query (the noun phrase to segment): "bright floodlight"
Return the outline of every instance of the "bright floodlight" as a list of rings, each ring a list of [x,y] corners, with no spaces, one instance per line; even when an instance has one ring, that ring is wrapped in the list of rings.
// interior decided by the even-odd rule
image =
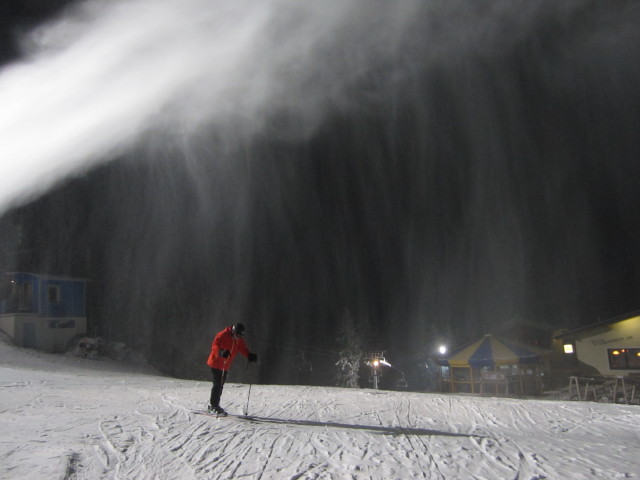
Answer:
[[[569,354],[574,353],[573,344],[564,344],[564,353]]]
[[[445,345],[441,345],[438,350],[440,354],[445,354],[447,351],[447,347]]]

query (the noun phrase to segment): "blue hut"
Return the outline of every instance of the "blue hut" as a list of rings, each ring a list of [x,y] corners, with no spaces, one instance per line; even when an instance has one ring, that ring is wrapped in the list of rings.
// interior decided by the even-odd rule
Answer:
[[[12,338],[16,345],[51,352],[64,352],[71,339],[77,335],[85,335],[87,331],[86,304],[86,280],[68,277],[18,272],[0,274],[0,329]]]

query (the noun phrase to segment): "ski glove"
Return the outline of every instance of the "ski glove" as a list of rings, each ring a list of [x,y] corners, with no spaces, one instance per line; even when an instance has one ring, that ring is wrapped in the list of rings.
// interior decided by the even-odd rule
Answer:
[[[248,357],[248,361],[251,362],[257,362],[257,354],[253,353],[249,353]]]
[[[223,358],[228,358],[230,354],[230,351],[228,350],[223,350],[220,352],[220,356]]]

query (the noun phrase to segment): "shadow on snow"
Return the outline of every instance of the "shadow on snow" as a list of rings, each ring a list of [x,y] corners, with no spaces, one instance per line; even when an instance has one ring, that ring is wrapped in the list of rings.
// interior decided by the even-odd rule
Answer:
[[[308,427],[319,427],[336,428],[356,430],[364,430],[382,434],[398,436],[403,435],[436,436],[466,437],[469,438],[487,438],[481,435],[449,432],[430,429],[396,426],[379,426],[363,425],[307,420],[296,420],[267,417],[236,415],[230,415],[230,417],[258,423],[277,424]]]

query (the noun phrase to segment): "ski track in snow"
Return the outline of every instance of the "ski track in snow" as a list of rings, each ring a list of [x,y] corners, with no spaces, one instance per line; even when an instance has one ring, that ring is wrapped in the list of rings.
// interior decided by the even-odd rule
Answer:
[[[639,406],[412,393],[321,387],[253,385],[249,410],[255,421],[233,417],[219,418],[193,414],[192,409],[202,409],[211,389],[207,382],[177,380],[153,375],[110,371],[104,362],[54,357],[55,363],[40,353],[36,359],[26,351],[0,344],[0,360],[6,360],[8,350],[14,360],[0,362],[0,478],[7,479],[294,479],[509,479],[518,480],[616,478],[638,478],[640,460],[634,450],[639,442],[640,410]],[[224,406],[231,412],[241,413],[246,403],[248,386],[228,383],[223,395]]]

